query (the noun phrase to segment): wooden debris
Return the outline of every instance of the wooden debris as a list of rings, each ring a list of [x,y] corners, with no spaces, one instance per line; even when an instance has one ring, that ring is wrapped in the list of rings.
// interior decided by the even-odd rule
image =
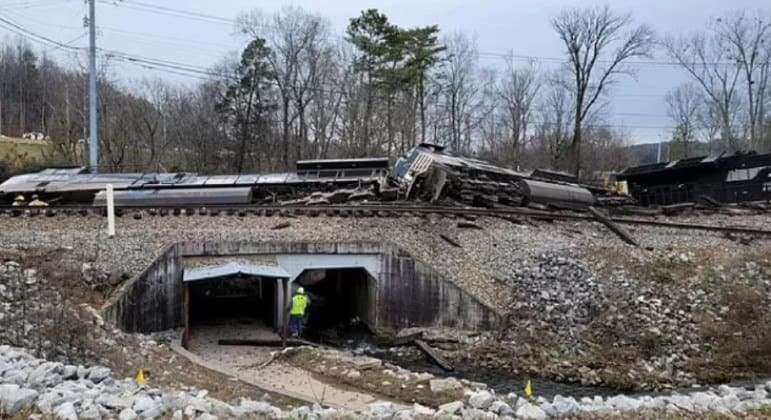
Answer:
[[[422,351],[423,351],[430,360],[446,371],[454,371],[453,366],[448,362],[432,348],[426,343],[422,340],[414,340],[415,345]]]
[[[675,215],[683,213],[683,212],[692,210],[695,206],[694,203],[687,202],[685,203],[681,203],[664,206],[662,206],[662,210],[665,215]]]
[[[748,215],[752,213],[749,210],[730,207],[722,207],[719,209],[720,213],[735,216]]]
[[[278,339],[222,339],[218,340],[218,345],[243,346],[273,347],[294,346],[308,345],[311,346],[317,346],[317,344],[303,339],[292,338],[284,340]]]
[[[460,248],[461,246],[458,242],[444,234],[439,234],[440,238],[441,238],[447,242],[451,245],[455,247]]]
[[[287,228],[291,226],[291,222],[283,222],[273,226],[271,229],[274,230],[278,230]]]
[[[639,247],[639,245],[631,236],[628,232],[613,221],[594,207],[590,206],[588,208],[589,211],[595,218],[606,226],[624,241],[629,244],[634,246]]]
[[[724,205],[711,197],[706,195],[702,195],[698,198],[707,204],[713,207],[718,208],[723,206]]]
[[[363,190],[365,191],[358,191],[351,194],[348,198],[349,201],[356,201],[373,200],[376,198],[375,195],[372,191],[368,190]]]
[[[386,347],[397,347],[401,346],[412,345],[415,341],[423,338],[423,332],[418,332],[414,333],[401,336],[389,337],[377,338],[376,341],[378,345]]]
[[[662,215],[662,210],[655,208],[645,208],[633,206],[623,206],[614,209],[615,212],[622,214],[628,215],[645,216],[654,217]]]
[[[481,230],[483,228],[482,227],[475,223],[470,222],[466,221],[460,221],[456,224],[458,228],[466,228],[477,229]]]
[[[328,205],[331,203],[325,198],[321,197],[319,198],[314,198],[309,200],[304,204],[307,206],[324,205]]]

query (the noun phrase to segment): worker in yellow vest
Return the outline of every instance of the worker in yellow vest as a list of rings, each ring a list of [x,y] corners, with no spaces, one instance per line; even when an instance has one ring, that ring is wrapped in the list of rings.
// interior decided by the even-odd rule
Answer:
[[[303,287],[299,287],[292,298],[290,310],[289,328],[292,336],[297,337],[301,336],[304,326],[306,318],[306,311],[310,301],[306,295]]]

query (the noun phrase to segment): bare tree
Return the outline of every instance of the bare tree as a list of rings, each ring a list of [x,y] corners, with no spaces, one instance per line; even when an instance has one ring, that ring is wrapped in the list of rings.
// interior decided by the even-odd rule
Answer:
[[[632,70],[623,64],[631,58],[648,56],[653,42],[653,30],[646,25],[632,26],[633,22],[630,14],[616,15],[606,6],[601,8],[573,9],[565,11],[552,20],[552,25],[565,45],[570,71],[573,76],[573,88],[576,93],[575,102],[573,135],[571,145],[575,174],[580,177],[580,161],[583,124],[592,108],[603,93],[608,84],[613,82],[614,76],[625,73],[629,74]]]
[[[469,134],[464,128],[464,121],[468,121],[469,113],[473,112],[478,95],[476,78],[478,55],[476,40],[469,38],[462,33],[458,32],[444,38],[442,43],[447,46],[446,52],[447,56],[446,65],[440,79],[445,88],[441,90],[447,118],[450,148],[457,153],[465,154],[469,152],[470,144]]]
[[[314,84],[320,68],[318,60],[327,48],[326,40],[329,36],[329,23],[318,15],[306,11],[298,7],[288,6],[268,17],[257,11],[242,15],[238,20],[238,26],[241,32],[255,38],[265,38],[272,52],[269,58],[280,98],[279,105],[282,129],[282,156],[285,167],[289,167],[289,153],[293,124],[299,119],[300,123],[299,134],[296,145],[297,158],[301,159],[302,147],[301,143],[307,139],[307,127],[305,111],[311,96],[311,91],[322,87]]]
[[[696,140],[696,134],[698,126],[698,119],[701,112],[704,100],[699,88],[690,83],[686,83],[667,93],[665,98],[668,105],[668,114],[675,124],[674,138],[675,142],[679,142],[682,148],[682,157],[686,158],[690,155],[689,145]],[[674,148],[670,147],[670,156]],[[673,155],[669,159],[676,159]]]
[[[536,125],[535,138],[538,143],[539,153],[546,158],[541,159],[546,166],[554,168],[559,166],[570,144],[574,113],[571,111],[575,109],[574,100],[574,92],[565,88],[565,81],[560,79],[561,74],[555,74],[548,78],[545,90],[542,94],[537,108],[537,112],[540,120]]]
[[[749,16],[743,11],[730,14],[725,18],[716,20],[716,29],[719,35],[730,49],[730,58],[738,63],[744,78],[746,93],[746,103],[748,139],[750,147],[757,148],[761,146],[760,142],[764,137],[764,119],[766,115],[767,90],[771,68],[771,22],[759,15]]]
[[[345,63],[349,60],[344,45],[338,45],[335,49],[328,50],[320,60],[317,81],[317,85],[324,86],[335,86],[335,89],[317,89],[312,91],[313,98],[310,103],[309,114],[309,126],[313,137],[312,146],[312,154],[314,158],[327,158],[333,141],[336,137],[341,118],[341,110],[345,93],[346,78],[345,71]]]
[[[528,130],[533,112],[534,105],[540,86],[540,81],[533,63],[523,67],[515,67],[512,59],[510,59],[499,89],[499,92],[506,117],[504,123],[508,130],[509,144],[503,152],[515,167],[519,166],[521,150],[529,134]]]
[[[688,37],[668,37],[663,43],[668,55],[680,64],[701,87],[709,100],[709,109],[712,115],[718,119],[719,123],[721,140],[731,149],[738,150],[742,148],[735,129],[735,122],[738,116],[739,108],[739,101],[737,93],[737,85],[741,72],[741,67],[733,58],[725,38],[713,32],[701,32]]]

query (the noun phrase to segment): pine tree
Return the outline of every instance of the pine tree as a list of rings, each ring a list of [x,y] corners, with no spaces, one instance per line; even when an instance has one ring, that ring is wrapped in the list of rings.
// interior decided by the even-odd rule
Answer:
[[[270,129],[270,124],[265,115],[276,106],[270,93],[274,76],[270,69],[268,58],[271,51],[265,44],[265,39],[255,38],[245,49],[242,54],[241,60],[237,67],[235,80],[227,88],[226,94],[216,106],[216,111],[232,124],[238,136],[237,169],[239,173],[243,170],[248,143],[258,141],[266,137]],[[257,168],[261,167],[258,153]]]

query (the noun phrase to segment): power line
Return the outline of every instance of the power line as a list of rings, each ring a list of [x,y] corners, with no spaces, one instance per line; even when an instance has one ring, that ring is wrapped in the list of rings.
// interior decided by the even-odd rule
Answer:
[[[134,10],[164,15],[198,21],[208,23],[231,26],[235,24],[235,20],[212,16],[210,17],[197,16],[195,13],[187,12],[176,9],[167,8],[158,6],[152,7],[143,3],[139,4],[132,2],[128,2],[124,0],[119,2],[118,1],[98,0],[100,3],[114,6],[118,6]]]
[[[37,7],[45,7],[64,3],[63,0],[55,0],[53,1],[49,0],[44,1],[25,1],[13,3],[9,3],[0,5],[0,10],[22,10],[29,9]]]
[[[97,49],[107,56],[131,64],[146,68],[203,80],[214,80],[223,79],[238,80],[237,76],[214,71],[200,66],[161,59],[150,58],[107,49]],[[68,42],[63,43],[35,33],[7,19],[0,17],[0,22],[11,27],[5,27],[16,33],[20,33],[34,38],[39,42],[44,42],[62,48],[79,51],[83,49],[67,45],[81,38],[83,34]],[[594,124],[589,126],[634,129],[672,129],[672,126],[635,125],[613,124]],[[350,94],[350,92],[314,87],[309,87],[305,90],[333,94]],[[637,113],[618,113],[614,115],[647,116],[659,117],[658,115]],[[534,121],[533,124],[550,125],[558,125],[547,121]],[[277,81],[268,81],[269,84],[278,85]]]
[[[47,37],[28,30],[22,26],[17,24],[14,22],[0,16],[0,23],[3,23],[5,28],[13,32],[40,42],[56,46],[63,49],[74,50],[80,50],[80,48],[74,47]]]
[[[161,11],[177,13],[190,16],[209,19],[222,21],[228,23],[235,23],[235,21],[231,19],[219,16],[211,15],[197,12],[171,8],[168,7],[155,5],[133,0],[122,0],[123,4],[124,3],[135,5],[140,7],[144,7]]]
[[[231,48],[234,46],[218,43],[194,40],[186,38],[181,38],[165,35],[154,33],[142,32],[128,31],[121,29],[102,25],[98,25],[98,29],[108,32],[112,32],[120,34],[133,35],[150,39],[166,40],[167,39],[177,41],[181,44],[187,44],[195,46],[199,46],[203,44],[221,48]]]

